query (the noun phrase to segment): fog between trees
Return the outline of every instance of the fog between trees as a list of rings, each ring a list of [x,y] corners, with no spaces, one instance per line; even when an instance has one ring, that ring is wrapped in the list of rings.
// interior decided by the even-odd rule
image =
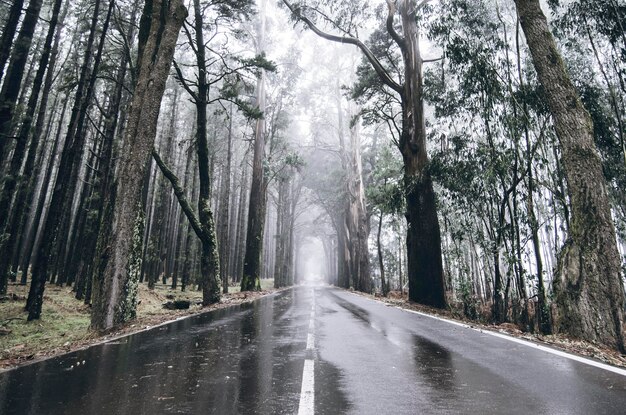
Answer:
[[[472,319],[514,323],[529,331],[564,333],[624,351],[624,271],[626,243],[626,154],[624,117],[626,90],[626,4],[617,0],[570,1],[506,0],[378,1],[259,1],[101,0],[92,1],[20,0],[0,4],[0,167],[2,182],[0,201],[0,291],[5,294],[9,283],[29,284],[28,319],[40,319],[46,284],[72,285],[77,299],[92,305],[92,328],[107,331],[135,317],[137,284],[164,284],[180,290],[202,289],[204,305],[214,304],[231,287],[260,290],[260,279],[273,278],[277,288],[317,278],[339,286],[372,293],[408,292],[408,299],[431,307],[457,309]]]

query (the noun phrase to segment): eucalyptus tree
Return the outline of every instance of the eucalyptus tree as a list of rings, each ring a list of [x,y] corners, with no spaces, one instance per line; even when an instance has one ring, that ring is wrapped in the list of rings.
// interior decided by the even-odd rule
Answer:
[[[623,328],[624,320],[624,289],[620,259],[616,243],[615,227],[612,219],[606,181],[603,175],[601,161],[594,142],[593,123],[581,100],[578,92],[571,81],[538,0],[515,0],[516,7],[539,80],[544,89],[548,107],[552,115],[562,151],[562,162],[566,174],[572,215],[572,221],[566,243],[561,252],[555,288],[559,315],[556,323],[559,330],[584,339],[601,343],[626,353]]]
[[[397,144],[404,161],[404,187],[406,203],[408,266],[409,296],[411,300],[436,307],[446,306],[441,248],[441,237],[432,180],[428,169],[429,161],[426,145],[426,132],[424,112],[422,67],[424,60],[420,52],[418,18],[428,1],[403,0],[397,1],[388,0],[386,16],[379,15],[384,24],[390,53],[400,54],[399,66],[387,66],[368,45],[358,38],[358,23],[363,12],[368,10],[366,2],[342,3],[339,7],[333,2],[318,1],[311,3],[290,2],[283,0],[295,18],[318,35],[327,40],[356,46],[362,51],[372,70],[370,80],[382,87],[389,99],[397,103],[400,108],[399,114],[390,114],[386,119],[399,135]],[[330,27],[329,31],[325,31],[324,26]],[[400,24],[395,22],[398,16]]]
[[[266,125],[263,113],[266,108],[266,81],[265,74],[262,69],[257,75],[256,98],[256,108],[261,116],[256,120],[254,132],[254,147],[252,165],[252,173],[248,212],[248,221],[243,270],[241,278],[241,291],[247,291],[260,290],[261,258],[263,250],[263,240],[267,202],[267,179],[264,167],[266,147]],[[266,42],[266,18],[267,0],[260,0],[261,5],[257,32],[256,47],[256,53],[265,54]]]

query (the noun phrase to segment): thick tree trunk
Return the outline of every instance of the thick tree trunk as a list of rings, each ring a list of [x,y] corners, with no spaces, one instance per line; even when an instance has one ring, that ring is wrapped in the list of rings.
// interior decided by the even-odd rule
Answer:
[[[122,155],[114,193],[107,203],[107,209],[110,213],[106,214],[99,237],[93,284],[92,327],[99,330],[108,330],[129,320],[135,313],[134,307],[136,299],[133,290],[141,266],[133,260],[140,255],[140,249],[135,249],[135,243],[140,237],[137,232],[141,208],[141,188],[155,138],[160,106],[180,29],[187,15],[187,11],[181,0],[173,0],[166,4],[159,0],[147,0],[145,9],[151,10],[150,16],[143,16],[140,32],[140,41],[142,53],[138,59],[139,65],[137,81],[129,112]]]
[[[405,78],[404,88],[402,94],[402,133],[400,145],[404,163],[404,177],[407,207],[406,216],[408,227],[407,236],[409,299],[422,304],[442,308],[446,306],[441,247],[441,238],[432,180],[428,168],[429,163],[426,146],[426,134],[423,102],[422,59],[420,54],[415,2],[411,0],[402,0],[400,8],[404,38],[401,44],[403,55]]]
[[[291,172],[284,172],[278,179],[278,196],[277,209],[276,231],[274,236],[276,240],[276,244],[274,268],[274,288],[280,288],[287,285],[286,264],[287,260],[286,255],[289,228],[288,223],[289,218],[288,211],[288,193],[290,185],[289,176]]]
[[[565,171],[571,208],[571,222],[568,238],[560,255],[555,287],[558,316],[556,323],[558,330],[577,337],[609,346],[626,353],[623,328],[624,320],[624,289],[622,280],[620,259],[617,247],[615,229],[612,219],[606,181],[603,175],[601,160],[595,147],[592,121],[569,77],[538,0],[515,0],[518,12],[539,80],[544,89],[562,151],[562,164]]]

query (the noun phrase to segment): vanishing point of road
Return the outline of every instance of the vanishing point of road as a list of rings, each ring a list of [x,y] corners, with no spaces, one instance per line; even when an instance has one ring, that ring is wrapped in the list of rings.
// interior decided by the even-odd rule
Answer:
[[[264,297],[252,303],[209,312],[76,352],[0,373],[0,414],[300,414],[626,414],[626,371],[493,333],[483,332],[452,322],[398,309],[348,292],[328,287],[302,286]]]

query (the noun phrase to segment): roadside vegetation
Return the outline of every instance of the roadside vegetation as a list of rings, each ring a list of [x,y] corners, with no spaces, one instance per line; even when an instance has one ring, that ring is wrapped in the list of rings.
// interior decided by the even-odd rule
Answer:
[[[261,279],[261,291],[241,293],[238,285],[229,288],[229,294],[223,296],[221,302],[208,307],[202,307],[202,291],[190,290],[182,292],[161,284],[156,284],[153,290],[143,284],[139,285],[137,319],[115,331],[104,334],[90,329],[90,307],[82,301],[76,299],[71,287],[50,286],[45,293],[42,319],[27,322],[27,313],[22,305],[28,293],[28,287],[17,284],[9,284],[7,295],[0,300],[0,366],[0,370],[48,357],[68,352],[119,336],[139,331],[169,321],[219,308],[251,301],[274,291],[272,279]],[[175,300],[187,300],[191,303],[189,309],[173,310],[165,308],[163,304]]]

